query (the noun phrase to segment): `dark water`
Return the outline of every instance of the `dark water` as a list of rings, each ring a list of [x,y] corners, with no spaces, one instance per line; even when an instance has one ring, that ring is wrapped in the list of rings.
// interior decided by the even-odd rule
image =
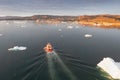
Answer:
[[[120,61],[120,30],[116,29],[103,29],[99,28],[85,27],[80,25],[68,23],[54,24],[38,24],[34,22],[30,21],[1,21],[0,24],[0,34],[3,34],[3,36],[0,36],[0,80],[51,80],[51,77],[49,71],[46,55],[43,51],[43,47],[45,46],[47,42],[50,42],[54,47],[60,58],[70,71],[76,78],[76,80],[108,80],[101,76],[99,70],[96,70],[96,64],[101,61],[104,57],[110,57],[114,59],[116,61]],[[61,68],[59,63],[53,61],[54,63],[54,68],[58,77],[57,80],[70,80],[69,77],[65,71]],[[8,48],[10,48],[17,45],[20,46],[26,46],[28,50],[22,51],[8,51]],[[94,36],[91,38],[87,39],[83,36],[87,33],[91,34]],[[70,25],[74,28],[70,29],[66,27]]]

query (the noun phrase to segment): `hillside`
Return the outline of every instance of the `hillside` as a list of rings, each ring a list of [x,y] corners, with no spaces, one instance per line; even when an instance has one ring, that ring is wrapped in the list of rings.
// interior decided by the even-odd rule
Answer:
[[[79,23],[83,25],[87,25],[99,27],[109,28],[113,28],[111,27],[116,28],[120,28],[120,15],[96,15],[90,16],[86,15],[84,16],[80,16],[79,19]]]
[[[73,22],[77,23],[81,25],[88,26],[92,26],[106,28],[120,28],[120,15],[112,15],[106,14],[108,15],[90,15],[76,16],[65,16],[51,15],[36,15],[24,17],[16,16],[10,16],[0,17],[1,22],[3,20],[32,20],[37,22],[38,23],[44,23],[42,22],[49,23],[60,23],[64,21],[65,22]]]

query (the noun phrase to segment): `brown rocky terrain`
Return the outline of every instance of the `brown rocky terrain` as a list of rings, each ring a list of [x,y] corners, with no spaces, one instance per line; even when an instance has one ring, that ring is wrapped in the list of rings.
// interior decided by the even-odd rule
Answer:
[[[90,16],[86,15],[84,16],[79,16],[79,23],[83,25],[95,26],[96,27],[110,28],[120,28],[120,15],[94,15]]]
[[[81,25],[88,26],[100,27],[105,28],[120,28],[120,15],[111,15],[107,14],[105,15],[90,15],[76,16],[64,16],[50,15],[37,15],[29,16],[25,17],[13,16],[0,17],[0,21],[5,20],[32,20],[36,22],[37,23],[45,23],[43,22],[52,24],[54,23],[57,24],[63,22],[72,22],[77,23]]]

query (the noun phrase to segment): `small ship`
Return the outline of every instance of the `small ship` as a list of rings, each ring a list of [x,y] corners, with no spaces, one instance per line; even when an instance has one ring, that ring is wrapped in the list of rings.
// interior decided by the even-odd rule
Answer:
[[[53,48],[51,44],[50,43],[46,43],[48,44],[44,47],[44,51],[47,53],[52,53],[53,52]]]

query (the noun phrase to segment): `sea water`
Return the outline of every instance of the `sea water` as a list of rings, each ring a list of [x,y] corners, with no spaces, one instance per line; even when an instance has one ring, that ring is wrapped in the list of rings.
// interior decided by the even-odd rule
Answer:
[[[70,70],[70,73],[73,74],[76,80],[105,80],[104,76],[101,76],[101,74],[105,74],[100,72],[100,70],[96,68],[97,63],[98,63],[105,57],[110,57],[114,59],[115,61],[120,62],[120,57],[119,59],[120,53],[120,30],[118,29],[108,29],[98,28],[87,26],[82,26],[78,24],[70,23],[50,24],[42,23],[44,24],[39,24],[33,21],[0,21],[0,34],[2,34],[2,36],[0,36],[0,80],[53,80],[50,76],[52,73],[49,72],[48,60],[46,56],[46,54],[43,50],[44,46],[49,42],[52,44],[56,52],[68,70]],[[64,80],[69,80],[69,76],[65,73],[63,68],[59,65],[62,65],[56,60],[57,61],[53,61],[54,66],[53,68],[55,71],[57,76],[57,80]],[[23,46],[27,48],[26,50],[8,51],[9,48],[13,48],[15,46]],[[85,36],[85,34],[90,34],[93,36],[90,38],[83,37]],[[73,26],[69,29],[68,26]]]

